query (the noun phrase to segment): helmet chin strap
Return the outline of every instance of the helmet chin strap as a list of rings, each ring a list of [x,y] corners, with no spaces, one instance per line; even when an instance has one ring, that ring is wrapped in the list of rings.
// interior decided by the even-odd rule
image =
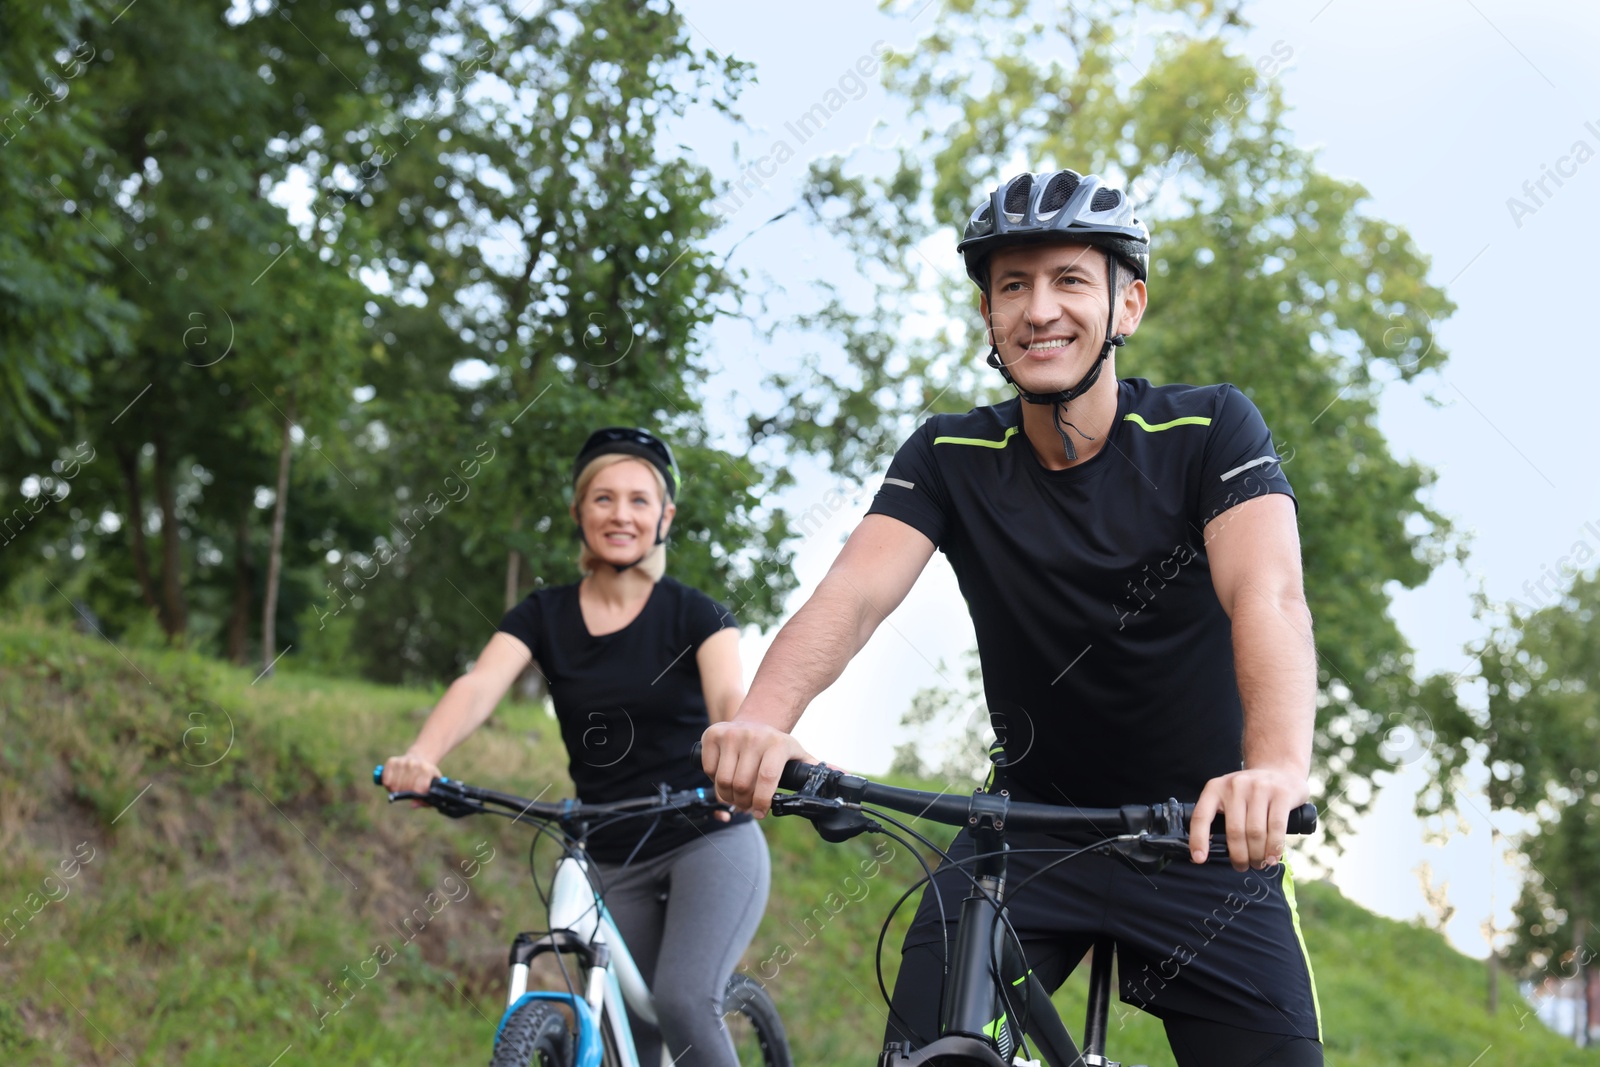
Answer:
[[[1077,450],[1063,427],[1069,427],[1085,440],[1092,441],[1096,439],[1067,420],[1067,405],[1091,389],[1097,381],[1106,360],[1114,348],[1123,346],[1126,341],[1125,335],[1113,333],[1115,323],[1117,266],[1116,257],[1107,252],[1108,280],[1111,295],[1106,338],[1094,364],[1075,385],[1067,389],[1050,393],[1034,393],[1026,391],[1014,380],[999,353],[997,345],[992,343],[991,352],[987,358],[989,365],[997,369],[1025,402],[1036,404],[1050,404],[1054,406],[1052,423],[1062,442],[1069,463],[1077,460]]]

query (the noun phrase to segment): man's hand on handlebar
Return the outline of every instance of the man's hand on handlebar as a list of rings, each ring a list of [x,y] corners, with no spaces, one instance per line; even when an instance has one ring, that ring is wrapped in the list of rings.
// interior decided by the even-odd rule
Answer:
[[[391,757],[383,764],[382,783],[391,792],[408,792],[427,793],[434,779],[444,776],[437,765],[428,759],[411,753]],[[413,806],[421,806],[421,802],[413,800]]]
[[[793,736],[768,725],[736,719],[712,724],[702,737],[702,767],[714,783],[719,800],[763,818],[768,811],[786,761],[798,759],[810,763],[820,762],[805,750]]]
[[[1282,860],[1287,822],[1291,812],[1309,799],[1309,786],[1303,775],[1274,768],[1262,767],[1235,772],[1209,780],[1196,804],[1190,827],[1191,859],[1203,863],[1209,851],[1209,834],[1213,817],[1219,810],[1225,816],[1229,857],[1235,870],[1258,869],[1275,865]]]

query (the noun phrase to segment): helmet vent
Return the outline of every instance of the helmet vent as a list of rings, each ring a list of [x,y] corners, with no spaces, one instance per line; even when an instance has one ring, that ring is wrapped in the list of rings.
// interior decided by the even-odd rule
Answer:
[[[1027,209],[1034,182],[1032,175],[1024,173],[1013,180],[1007,188],[1004,203],[1004,209],[1007,214],[1021,216]]]
[[[992,208],[991,204],[985,204],[974,216],[967,226],[964,240],[989,234],[994,231],[995,226]]]
[[[1100,188],[1095,194],[1090,205],[1091,211],[1097,212],[1110,210],[1118,206],[1122,199],[1121,194],[1116,190],[1108,188]]]
[[[1061,171],[1052,177],[1044,192],[1039,210],[1041,216],[1051,215],[1060,210],[1068,201],[1080,183],[1079,175],[1071,171]]]

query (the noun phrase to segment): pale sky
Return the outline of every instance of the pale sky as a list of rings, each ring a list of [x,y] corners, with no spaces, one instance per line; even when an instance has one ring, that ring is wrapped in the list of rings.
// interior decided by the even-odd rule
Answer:
[[[1445,287],[1460,309],[1438,333],[1451,358],[1444,372],[1416,386],[1391,386],[1382,398],[1381,425],[1397,455],[1416,457],[1440,474],[1430,500],[1471,537],[1468,567],[1443,567],[1423,589],[1397,595],[1394,613],[1424,672],[1465,670],[1463,646],[1487,632],[1471,612],[1470,593],[1481,585],[1496,600],[1519,597],[1582,542],[1600,550],[1600,492],[1582,397],[1600,390],[1590,336],[1573,310],[1587,308],[1588,249],[1600,245],[1600,165],[1587,158],[1600,144],[1600,83],[1591,51],[1600,34],[1600,7],[1574,2],[1517,4],[1504,0],[1284,0],[1246,7],[1255,26],[1239,47],[1249,59],[1293,49],[1281,81],[1298,143],[1319,149],[1321,167],[1370,190],[1369,212],[1405,226],[1432,261],[1430,280]],[[873,82],[801,143],[787,127],[879,47],[910,48],[936,15],[889,17],[847,0],[816,0],[802,8],[758,9],[719,0],[681,0],[698,41],[754,63],[760,81],[741,97],[746,127],[700,118],[686,125],[683,141],[726,182],[782,140],[796,150],[795,159],[763,164],[762,189],[732,213],[712,247],[723,250],[795,201],[808,163],[828,153],[853,153],[859,167],[881,165],[901,123],[899,105]],[[1413,761],[1387,788],[1331,873],[1344,892],[1371,909],[1401,918],[1428,913],[1415,868],[1427,861],[1457,910],[1447,932],[1462,950],[1481,956],[1492,895],[1500,927],[1506,925],[1519,878],[1490,837],[1519,825],[1475,795],[1463,799],[1463,820],[1444,846],[1428,843],[1409,810],[1421,776]],[[938,555],[915,589],[838,682],[816,702],[797,732],[816,754],[869,773],[887,767],[911,693],[936,679],[941,660],[959,682],[973,634],[952,575]],[[803,306],[815,278],[868,290],[840,245],[803,225],[797,214],[750,235],[731,262],[774,290],[774,308]],[[793,368],[802,348],[789,337],[768,343],[737,322],[723,322],[713,334],[712,410],[727,412],[727,447],[743,448],[738,435],[765,373]],[[820,504],[833,516],[800,546],[792,610],[804,601],[865,509],[874,486],[840,485],[818,465],[802,463],[783,503],[797,514]],[[748,677],[771,638],[749,632],[742,643]],[[1118,357],[1121,375],[1139,375],[1136,342]],[[1522,187],[1546,178],[1537,205]],[[1545,168],[1566,173],[1558,187]]]

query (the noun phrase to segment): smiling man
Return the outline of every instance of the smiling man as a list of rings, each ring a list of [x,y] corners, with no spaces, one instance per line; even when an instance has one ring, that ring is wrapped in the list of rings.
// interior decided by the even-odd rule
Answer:
[[[1119,858],[1094,854],[1051,866],[1069,841],[1011,832],[1008,881],[1038,877],[1007,906],[1030,968],[1053,991],[1100,934],[1116,938],[1123,999],[1161,1017],[1181,1067],[1322,1064],[1316,996],[1294,909],[1293,881],[1280,861],[1288,813],[1307,799],[1316,685],[1310,618],[1304,601],[1294,499],[1261,414],[1233,385],[1161,385],[1116,376],[1115,353],[1137,329],[1147,304],[1148,234],[1124,194],[1095,177],[1066,171],[1018,175],[992,191],[973,213],[958,248],[977,287],[994,365],[1019,394],[1006,403],[928,419],[898,451],[875,501],[813,596],[777,635],[735,719],[706,731],[704,763],[725,800],[764,813],[785,759],[810,757],[788,734],[812,698],[826,688],[903,598],[937,547],[954,568],[975,627],[990,718],[1005,747],[993,783],[1021,801],[1108,807],[1176,798],[1198,804],[1191,831],[1192,860],[1148,877]],[[953,927],[966,886],[947,865],[908,931],[886,1039],[921,1048],[936,1034],[943,966],[939,898]],[[1227,860],[1210,863],[1207,830],[1215,811],[1227,814]],[[973,855],[973,839],[961,833],[948,851],[957,862]]]

